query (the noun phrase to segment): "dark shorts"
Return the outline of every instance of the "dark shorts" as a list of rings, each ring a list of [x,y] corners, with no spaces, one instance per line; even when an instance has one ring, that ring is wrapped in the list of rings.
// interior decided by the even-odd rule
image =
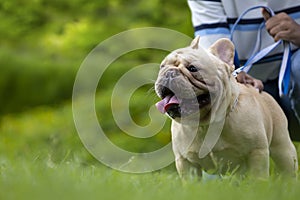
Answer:
[[[274,80],[268,81],[264,83],[264,91],[265,91],[272,95],[279,104],[283,110],[288,120],[288,126],[291,138],[294,141],[300,141],[300,125],[293,109],[292,110],[292,106],[291,101],[289,96],[280,97],[279,95],[278,86],[278,79]]]

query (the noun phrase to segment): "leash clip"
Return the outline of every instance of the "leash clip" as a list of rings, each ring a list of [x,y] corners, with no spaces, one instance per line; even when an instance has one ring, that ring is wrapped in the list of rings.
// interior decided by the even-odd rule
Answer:
[[[232,75],[236,78],[239,73],[243,71],[242,68],[243,67],[241,67],[237,69],[232,72]]]

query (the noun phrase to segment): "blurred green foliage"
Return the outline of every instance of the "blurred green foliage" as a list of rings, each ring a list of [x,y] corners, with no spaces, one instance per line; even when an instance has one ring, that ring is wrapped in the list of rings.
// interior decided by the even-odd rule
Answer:
[[[58,163],[66,160],[79,159],[82,163],[95,161],[84,148],[77,134],[72,117],[71,101],[73,85],[77,71],[89,52],[96,47],[99,43],[112,36],[126,30],[143,27],[156,27],[169,28],[193,36],[189,10],[186,1],[178,0],[168,1],[112,0],[108,1],[90,0],[1,0],[0,5],[0,109],[0,154],[13,158],[25,158],[31,160],[42,158],[48,158],[53,162]],[[171,121],[167,121],[163,130],[155,136],[148,139],[141,139],[130,137],[122,132],[114,120],[111,111],[111,100],[112,90],[115,84],[124,73],[136,66],[147,63],[160,63],[167,52],[151,49],[146,49],[131,52],[121,57],[106,70],[99,83],[96,101],[96,109],[99,121],[103,129],[113,142],[122,148],[130,151],[141,152],[153,151],[170,142],[169,126]],[[150,121],[148,110],[158,99],[153,90],[153,85],[150,84],[141,88],[136,91],[130,101],[130,113],[135,123],[142,126],[147,125]]]
[[[122,31],[134,28],[149,26],[170,28],[187,34],[192,35],[192,27],[190,23],[189,11],[185,1],[180,0],[168,1],[148,1],[130,0],[126,1],[118,0],[103,1],[95,0],[27,0],[17,0],[13,1],[3,0],[0,3],[0,70],[0,105],[6,105],[1,107],[0,113],[7,113],[19,111],[38,105],[49,104],[53,105],[70,98],[75,75],[78,68],[88,53],[100,42]],[[133,61],[145,58],[145,54],[137,54],[132,57]],[[148,60],[155,58],[153,54],[147,54]]]

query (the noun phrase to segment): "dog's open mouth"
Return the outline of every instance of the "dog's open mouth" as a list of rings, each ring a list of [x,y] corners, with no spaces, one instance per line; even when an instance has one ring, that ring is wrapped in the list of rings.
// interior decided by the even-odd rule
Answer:
[[[203,108],[211,103],[211,100],[209,92],[196,96],[198,97],[197,98],[191,99],[179,99],[172,93],[168,94],[168,95],[163,97],[163,99],[156,104],[157,109],[162,113],[168,113],[169,116],[175,119],[175,118],[179,118],[183,116],[187,116],[196,112]]]

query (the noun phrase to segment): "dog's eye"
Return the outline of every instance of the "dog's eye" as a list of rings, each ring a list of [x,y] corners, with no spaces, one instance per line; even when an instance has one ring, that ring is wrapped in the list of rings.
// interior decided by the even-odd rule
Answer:
[[[197,72],[199,70],[193,65],[191,65],[186,68],[191,72]]]

